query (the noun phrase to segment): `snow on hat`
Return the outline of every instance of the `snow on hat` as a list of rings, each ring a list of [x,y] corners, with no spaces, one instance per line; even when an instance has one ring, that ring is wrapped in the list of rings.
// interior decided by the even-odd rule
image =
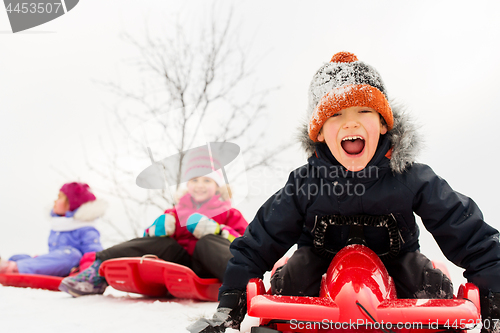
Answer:
[[[64,193],[67,196],[70,206],[69,210],[71,211],[75,210],[85,203],[96,200],[95,196],[90,190],[89,185],[83,183],[75,182],[70,183],[66,183],[61,187],[60,192]]]
[[[185,157],[185,164],[184,171],[182,179],[187,180],[198,177],[207,177],[212,179],[216,182],[218,186],[223,186],[225,183],[221,171],[221,166],[218,160],[208,154],[207,147],[203,146],[201,147],[189,150]]]
[[[389,131],[392,129],[394,123],[392,111],[387,98],[387,94],[381,78],[378,72],[372,67],[358,60],[354,54],[347,52],[339,52],[333,56],[330,62],[322,66],[316,73],[313,78],[309,88],[309,104],[308,108],[309,122],[309,136],[313,141],[318,142],[317,137],[325,121],[333,115],[343,109],[355,106],[360,106],[369,107],[379,112],[386,122]]]

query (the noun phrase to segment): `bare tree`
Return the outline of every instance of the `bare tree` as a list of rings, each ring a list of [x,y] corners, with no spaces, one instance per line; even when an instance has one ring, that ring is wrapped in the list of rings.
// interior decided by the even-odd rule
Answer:
[[[172,154],[180,154],[179,170],[186,150],[197,145],[197,139],[203,126],[206,140],[212,142],[238,142],[245,155],[252,158],[245,161],[246,171],[270,166],[278,153],[285,147],[269,147],[264,144],[265,133],[263,127],[265,120],[266,98],[275,88],[255,89],[255,67],[249,61],[249,50],[240,47],[238,39],[238,28],[234,26],[232,10],[223,19],[215,13],[217,8],[213,7],[205,21],[198,22],[196,31],[192,26],[187,31],[179,20],[160,36],[147,30],[141,41],[127,34],[125,40],[135,46],[141,56],[134,64],[144,75],[141,91],[132,91],[115,83],[104,83],[121,101],[113,110],[114,120],[120,131],[121,139],[115,139],[113,146],[105,148],[107,152],[106,168],[89,161],[88,166],[101,176],[108,183],[100,188],[121,201],[129,226],[137,236],[142,227],[139,216],[152,207],[162,211],[174,203],[166,190],[138,190],[122,179],[132,179],[137,175],[124,163],[119,161],[124,154],[142,161],[149,154],[140,135],[134,135],[134,124],[147,123],[155,127],[161,135],[155,139]],[[112,226],[126,239],[122,222],[113,221]],[[127,138],[128,146],[125,152],[117,147],[125,142],[123,138]],[[124,101],[133,103],[133,107],[121,107]],[[164,157],[165,151],[158,153],[153,150],[152,155]]]

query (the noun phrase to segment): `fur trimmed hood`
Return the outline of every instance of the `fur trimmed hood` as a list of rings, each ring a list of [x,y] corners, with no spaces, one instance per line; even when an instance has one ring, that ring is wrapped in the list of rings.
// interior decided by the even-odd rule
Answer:
[[[103,200],[98,199],[93,201],[88,202],[80,206],[73,216],[75,220],[86,222],[88,221],[92,221],[98,218],[103,216],[108,206],[107,202]]]
[[[391,102],[391,106],[394,119],[394,126],[392,130],[387,133],[391,141],[392,150],[393,148],[390,164],[391,172],[398,173],[402,173],[415,162],[421,147],[422,142],[417,132],[417,126],[411,118],[410,114],[399,104]],[[298,140],[308,156],[313,155],[318,145],[322,145],[325,143],[316,143],[309,138],[308,129],[309,119],[305,119],[299,129]]]

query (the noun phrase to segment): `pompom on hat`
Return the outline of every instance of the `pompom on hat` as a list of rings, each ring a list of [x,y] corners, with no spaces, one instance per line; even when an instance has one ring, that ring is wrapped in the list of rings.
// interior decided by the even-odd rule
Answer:
[[[308,114],[310,118],[308,132],[311,140],[318,142],[317,136],[326,120],[343,109],[355,106],[360,106],[369,107],[379,112],[386,122],[389,131],[392,129],[394,122],[392,111],[387,98],[387,94],[382,80],[378,72],[372,67],[360,61],[354,54],[347,52],[339,52],[333,56],[330,62],[322,66],[315,74],[309,88],[309,101]]]
[[[66,183],[61,187],[60,192],[64,193],[67,197],[70,205],[69,210],[73,211],[77,209],[82,205],[88,202],[96,200],[95,196],[91,191],[90,193],[90,188],[88,184],[76,182]]]

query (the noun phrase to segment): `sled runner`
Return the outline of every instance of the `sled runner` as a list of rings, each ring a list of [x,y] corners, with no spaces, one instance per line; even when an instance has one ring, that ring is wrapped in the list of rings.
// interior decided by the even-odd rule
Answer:
[[[108,284],[117,290],[141,294],[153,297],[164,297],[169,296],[207,301],[217,301],[218,291],[221,284],[219,280],[215,278],[200,278],[189,268],[181,265],[154,258],[146,257],[140,258],[122,258],[107,260],[102,263],[99,270],[99,274],[105,277]]]
[[[262,280],[252,278],[247,287],[248,315],[260,318],[260,327],[252,327],[252,333],[291,332],[306,332],[310,333],[343,331],[344,332],[414,332],[459,331],[472,328],[479,323],[480,317],[479,292],[477,287],[470,283],[461,285],[457,296],[452,299],[397,299],[394,283],[378,256],[366,246],[356,244],[350,245],[339,251],[332,261],[327,272],[323,277],[319,297],[307,297],[272,295],[265,290]]]

